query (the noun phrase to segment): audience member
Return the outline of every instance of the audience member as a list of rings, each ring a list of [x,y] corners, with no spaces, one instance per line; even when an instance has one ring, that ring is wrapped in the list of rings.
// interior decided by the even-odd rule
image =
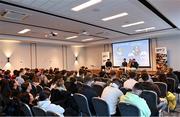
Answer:
[[[129,74],[129,79],[124,82],[123,87],[128,89],[132,89],[137,82],[135,79],[136,79],[136,73],[134,71],[130,71]]]
[[[46,111],[50,111],[54,112],[60,116],[61,117],[63,117],[63,114],[65,110],[60,106],[58,105],[52,104],[50,100],[49,101],[50,93],[50,92],[46,90],[47,91],[43,91],[39,94],[39,98],[38,105],[37,106],[45,110]]]
[[[88,101],[90,110],[93,115],[95,115],[95,111],[93,107],[92,100],[93,97],[98,97],[98,94],[96,92],[91,86],[93,82],[93,78],[89,77],[85,77],[84,79],[84,83],[82,87],[80,88],[79,93],[83,94],[85,97],[86,95],[86,97]]]
[[[143,98],[139,97],[139,96],[142,92],[143,89],[141,83],[136,83],[133,88],[132,91],[133,92],[127,92],[124,96],[123,94],[120,98],[120,102],[123,102],[132,104],[138,107],[140,111],[140,116],[143,117],[150,117],[151,113],[151,112],[146,102]]]
[[[176,74],[173,73],[173,68],[168,68],[167,71],[166,76],[171,78],[175,79],[175,83],[176,81],[175,85],[176,89],[178,88],[179,80]]]
[[[108,86],[104,88],[103,92],[102,93],[101,98],[105,100],[106,101],[108,105],[110,110],[110,114],[112,115],[116,115],[116,109],[119,99],[119,97],[123,95],[122,91],[119,89],[122,85],[122,84],[119,79],[113,79],[112,83]]]
[[[150,76],[146,70],[142,70],[141,73],[141,79],[140,77],[139,82],[153,82],[153,81]]]

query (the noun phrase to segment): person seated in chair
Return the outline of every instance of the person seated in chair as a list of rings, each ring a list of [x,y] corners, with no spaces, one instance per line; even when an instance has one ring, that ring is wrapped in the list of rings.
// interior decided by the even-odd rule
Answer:
[[[132,89],[133,87],[137,82],[135,79],[136,77],[136,72],[132,71],[130,71],[129,74],[129,79],[124,82],[123,87],[128,89]]]
[[[109,58],[108,60],[107,58],[107,62],[105,64],[106,68],[110,69],[112,67],[112,63]]]
[[[61,117],[65,116],[63,114],[65,110],[63,110],[65,109],[61,107],[61,106],[53,104],[51,102],[49,99],[51,93],[49,92],[51,91],[45,90],[41,92],[40,91],[38,105],[37,106],[45,110],[46,111],[51,111],[57,114]]]
[[[133,88],[132,91],[133,92],[128,92],[124,95],[120,97],[120,102],[123,102],[132,104],[138,107],[140,111],[140,116],[143,117],[150,117],[151,113],[151,112],[146,102],[143,98],[139,97],[139,96],[142,92],[143,89],[141,83],[136,83]]]
[[[126,58],[124,58],[122,63],[122,67],[127,67],[127,63]]]
[[[93,97],[98,97],[98,94],[96,92],[91,86],[93,82],[93,78],[86,76],[84,79],[84,83],[82,87],[80,88],[78,92],[82,94],[87,98],[90,110],[93,116],[94,114],[95,116],[95,111],[93,107],[92,100]]]
[[[112,83],[108,86],[104,88],[103,92],[102,93],[101,98],[105,100],[107,103],[109,107],[110,113],[112,115],[116,115],[116,109],[119,99],[119,97],[123,95],[122,91],[119,89],[122,85],[122,84],[119,79],[115,78],[117,79],[113,79]]]

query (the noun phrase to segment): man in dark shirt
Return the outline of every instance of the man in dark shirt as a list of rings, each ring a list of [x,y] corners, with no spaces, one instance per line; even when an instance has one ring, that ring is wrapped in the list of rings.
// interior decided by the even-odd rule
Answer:
[[[134,59],[133,58],[131,65],[131,67],[133,67],[137,69],[139,66],[138,62]]]
[[[107,58],[107,60],[106,64],[105,64],[107,68],[111,68],[112,67],[112,63],[109,58],[108,60]]]
[[[84,83],[82,87],[80,88],[78,92],[82,94],[87,98],[90,110],[93,115],[95,115],[95,111],[93,107],[92,100],[93,97],[98,97],[98,94],[96,92],[91,86],[93,82],[93,78],[89,77],[85,77],[84,79]]]
[[[126,58],[124,58],[122,63],[122,67],[127,67],[127,65]]]

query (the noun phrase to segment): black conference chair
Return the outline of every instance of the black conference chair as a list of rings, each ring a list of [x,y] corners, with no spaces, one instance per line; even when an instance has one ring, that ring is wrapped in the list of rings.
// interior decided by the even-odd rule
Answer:
[[[158,82],[159,81],[158,78],[152,77],[151,80],[152,78],[153,82]]]
[[[79,93],[75,93],[73,96],[75,100],[75,101],[77,104],[79,109],[80,115],[80,116],[84,115],[89,116],[91,117],[92,115],[90,111],[88,102],[87,98],[83,95]]]
[[[136,116],[136,117],[140,116],[140,111],[138,107],[134,105],[128,103],[122,102],[121,102],[118,104],[118,108],[121,116]]]
[[[46,116],[46,111],[39,107],[35,106],[33,107],[32,108],[34,115],[35,116]]]
[[[168,91],[172,92],[173,93],[174,93],[176,88],[175,89],[176,83],[175,79],[168,77],[169,78],[165,78],[167,79]]]
[[[32,117],[33,116],[32,112],[30,108],[27,104],[23,103],[21,103],[21,109],[25,115],[25,116],[29,116]]]
[[[96,113],[96,116],[100,117],[101,116],[111,117],[110,116],[109,107],[107,103],[102,99],[98,97],[93,97],[92,101],[93,103],[94,108]]]
[[[51,111],[47,111],[46,114],[48,116],[61,117],[59,115]]]
[[[146,102],[148,106],[151,111],[151,116],[158,116],[159,115],[159,111],[157,107],[157,97],[158,99],[156,92],[148,90],[143,90],[143,91],[140,96],[140,97],[144,98],[144,99]]]
[[[96,92],[98,95],[98,96],[102,96],[101,95],[103,91],[104,87],[103,87],[99,85],[94,84],[92,87]]]
[[[158,85],[159,88],[161,92],[160,96],[161,98],[165,98],[167,93],[167,84],[162,82],[153,82],[157,85]]]

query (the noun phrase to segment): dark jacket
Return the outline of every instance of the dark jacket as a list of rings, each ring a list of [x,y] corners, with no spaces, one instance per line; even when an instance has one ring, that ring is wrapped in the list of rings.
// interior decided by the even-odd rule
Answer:
[[[91,87],[87,85],[83,85],[81,89],[80,88],[79,93],[83,94],[85,97],[86,95],[86,97],[88,101],[89,107],[92,114],[95,115],[95,111],[93,107],[92,100],[93,97],[98,97],[97,93],[95,92],[97,91],[93,91],[95,90]]]

